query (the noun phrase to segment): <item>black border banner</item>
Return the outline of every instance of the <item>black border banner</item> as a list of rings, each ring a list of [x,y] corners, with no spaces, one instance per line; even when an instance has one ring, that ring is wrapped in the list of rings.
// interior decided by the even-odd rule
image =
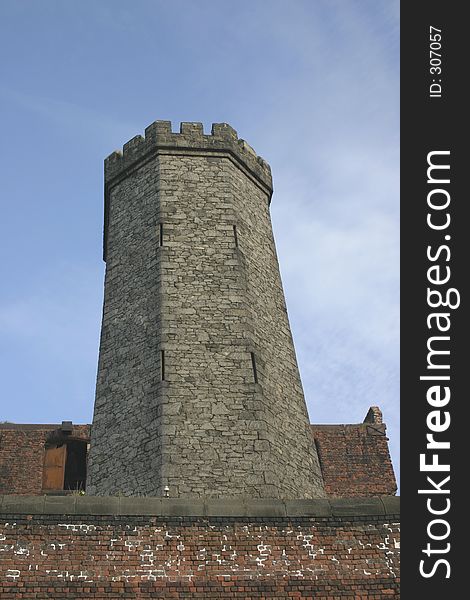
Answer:
[[[460,598],[465,592],[464,576],[462,545],[467,528],[462,505],[466,504],[466,438],[470,436],[464,429],[468,394],[463,386],[468,352],[468,260],[466,212],[470,201],[464,189],[466,149],[464,144],[468,121],[464,112],[466,70],[464,66],[468,25],[464,17],[465,3],[428,0],[421,2],[401,2],[401,408],[402,592],[404,599]]]

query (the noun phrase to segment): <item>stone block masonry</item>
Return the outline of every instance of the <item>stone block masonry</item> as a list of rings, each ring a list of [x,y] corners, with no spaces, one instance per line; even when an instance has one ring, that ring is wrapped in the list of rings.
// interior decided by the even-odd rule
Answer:
[[[365,500],[305,500],[301,501],[217,500],[212,499],[189,501],[156,498],[24,497],[0,497],[0,598],[5,599],[88,598],[98,599],[119,598],[229,598],[249,599],[314,598],[318,600],[374,600],[399,597],[399,549],[400,545],[399,500],[393,497]]]
[[[105,238],[106,280],[97,386],[86,492],[96,495],[163,495],[167,485],[172,497],[236,497],[311,498],[324,496],[321,472],[310,428],[283,293],[269,213],[272,185],[270,167],[226,124],[214,124],[211,135],[204,135],[201,124],[183,122],[179,133],[172,133],[170,122],[158,121],[146,129],[145,138],[137,136],[105,161]]]

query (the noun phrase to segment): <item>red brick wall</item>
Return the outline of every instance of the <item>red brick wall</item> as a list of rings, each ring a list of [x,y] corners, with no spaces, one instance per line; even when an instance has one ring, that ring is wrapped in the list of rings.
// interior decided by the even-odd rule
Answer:
[[[393,495],[396,491],[396,483],[388,447],[388,439],[385,434],[386,428],[382,422],[380,410],[372,406],[364,423],[351,425],[312,425],[312,430],[321,463],[323,477],[327,494],[331,497],[372,497],[384,495]],[[0,424],[0,494],[42,495],[42,478],[45,442],[49,435],[59,431],[60,425],[28,425]],[[72,438],[89,439],[90,425],[74,425]]]
[[[397,515],[380,516],[311,518],[271,518],[96,516],[10,515],[3,518],[0,533],[0,595],[1,599],[89,598],[100,599],[131,598],[295,598],[376,600],[386,598],[399,598],[399,529]]]
[[[396,493],[397,487],[388,447],[388,439],[385,434],[387,426],[380,422],[365,422],[360,424],[346,425],[312,425],[312,430],[320,460],[326,493],[331,497],[375,497],[385,495],[392,495]]]
[[[60,425],[0,424],[0,494],[38,495],[42,494],[42,481],[45,444],[50,435],[59,434]],[[74,425],[71,436],[75,439],[89,439],[90,425]]]

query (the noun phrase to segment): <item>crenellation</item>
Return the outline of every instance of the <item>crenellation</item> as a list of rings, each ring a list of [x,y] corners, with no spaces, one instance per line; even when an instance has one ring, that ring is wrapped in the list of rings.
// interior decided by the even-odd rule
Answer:
[[[145,129],[145,139],[151,142],[156,142],[157,138],[164,139],[172,135],[171,121],[158,120],[155,121]]]
[[[213,123],[211,130],[211,135],[215,138],[213,139],[218,139],[228,141],[236,141],[238,138],[238,134],[236,130],[226,123]]]
[[[202,137],[204,134],[203,128],[203,124],[199,122],[180,122],[180,134],[185,135],[183,136],[193,137],[197,139]]]
[[[252,155],[255,160],[259,159],[255,151],[246,141],[242,139],[238,139],[238,144],[241,148],[244,151]]]
[[[127,158],[135,156],[142,152],[144,148],[145,140],[141,135],[138,135],[133,138],[124,144],[122,153],[122,157]]]
[[[115,150],[117,151],[114,151],[106,158],[104,163],[105,167],[105,172],[109,172],[116,169],[116,166],[119,166],[122,159],[122,151]]]
[[[125,144],[122,151],[114,151],[105,161],[105,180],[108,185],[113,185],[117,179],[123,175],[127,175],[128,170],[136,167],[155,153],[186,151],[190,149],[216,157],[222,152],[226,153],[240,166],[245,169],[272,195],[272,180],[270,167],[266,161],[257,155],[255,151],[243,140],[238,138],[238,133],[229,125],[224,123],[212,124],[211,135],[205,135],[202,123],[194,122],[182,122],[178,133],[172,133],[171,121],[156,121],[145,129],[145,137],[137,135]]]

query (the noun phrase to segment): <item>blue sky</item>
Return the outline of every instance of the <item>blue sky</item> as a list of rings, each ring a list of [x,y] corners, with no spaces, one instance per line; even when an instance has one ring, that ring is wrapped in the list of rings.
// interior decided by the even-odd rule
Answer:
[[[212,122],[229,122],[272,166],[275,189],[272,204],[272,218],[289,311],[311,422],[360,423],[371,405],[380,405],[387,423],[394,464],[398,471],[399,445],[399,4],[397,0],[172,0],[31,1],[3,0],[0,4],[0,44],[3,72],[0,83],[2,181],[0,235],[0,340],[1,420],[20,422],[91,422],[102,303],[104,266],[101,260],[103,205],[102,159],[157,119],[172,120],[176,131],[180,121],[202,121],[208,133]]]

